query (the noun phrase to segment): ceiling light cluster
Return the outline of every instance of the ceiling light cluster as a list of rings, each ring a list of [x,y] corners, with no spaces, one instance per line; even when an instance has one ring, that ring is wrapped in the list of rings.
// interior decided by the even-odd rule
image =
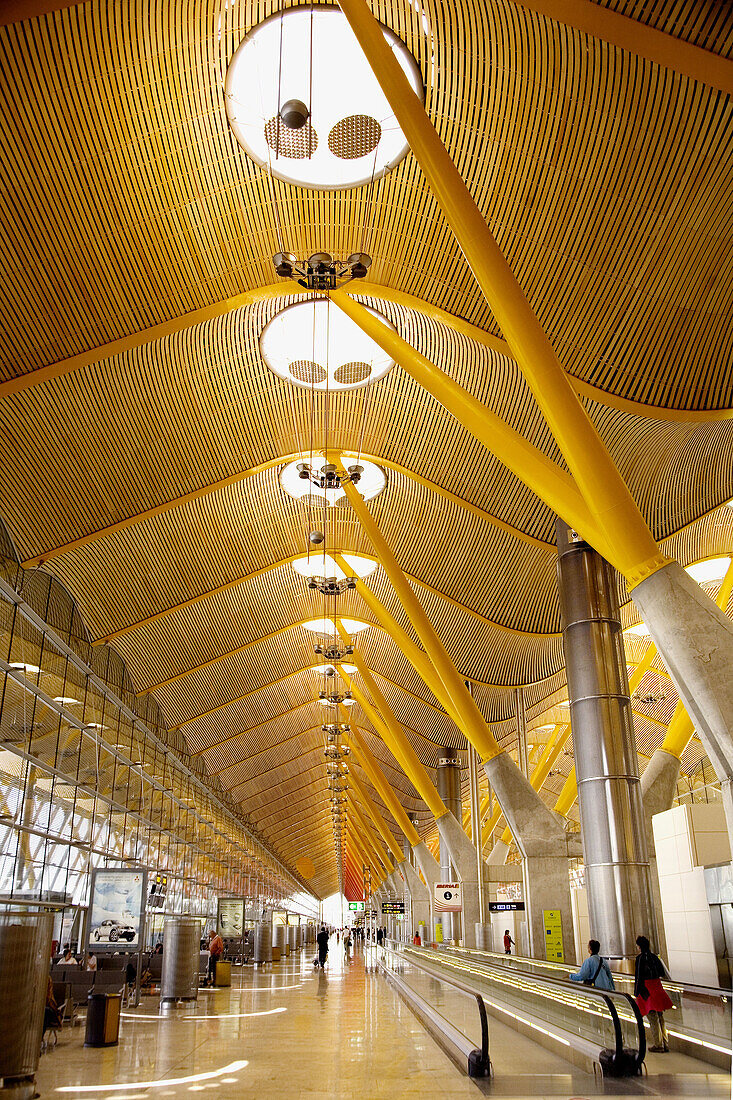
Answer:
[[[259,24],[242,40],[229,65],[225,85],[226,112],[235,138],[250,157],[276,177],[293,184],[320,189],[350,188],[367,183],[391,170],[406,154],[409,146],[346,18],[336,7],[316,6],[284,9]],[[418,65],[404,43],[388,27],[381,30],[417,96],[424,99],[424,88]]]
[[[300,260],[292,253],[280,252],[273,255],[273,262],[277,276],[291,279],[295,276],[300,276],[297,280],[300,285],[310,290],[323,292],[334,289],[348,281],[365,278],[372,261],[368,254],[361,252],[352,254],[344,261],[334,259],[330,254],[323,252],[314,254],[306,260]]]

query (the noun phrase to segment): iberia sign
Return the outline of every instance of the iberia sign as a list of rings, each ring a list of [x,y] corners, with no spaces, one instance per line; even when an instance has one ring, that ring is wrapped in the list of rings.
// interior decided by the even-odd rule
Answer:
[[[462,908],[461,884],[457,882],[451,883],[437,883],[434,887],[434,910],[436,914],[455,912],[460,912]]]

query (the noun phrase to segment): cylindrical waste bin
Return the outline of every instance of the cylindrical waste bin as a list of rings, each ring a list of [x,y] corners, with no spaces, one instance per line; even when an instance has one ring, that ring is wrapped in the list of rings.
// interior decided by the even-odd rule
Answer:
[[[274,924],[272,930],[272,949],[273,961],[278,960],[285,956],[286,936],[286,929],[284,925],[280,924]]]
[[[163,933],[163,955],[160,994],[161,1006],[178,1000],[189,1001],[198,999],[201,921],[189,916],[177,916],[165,919]]]
[[[90,992],[87,999],[87,1009],[85,1039],[85,1046],[94,1047],[104,1047],[118,1044],[119,1038],[120,1016],[122,996],[118,993],[98,993]]]
[[[25,1100],[35,1095],[35,1074],[39,1060],[49,968],[53,915],[49,913],[16,914],[0,913],[0,1079],[3,1083],[0,1093],[11,1093],[18,1100]]]
[[[261,922],[256,925],[254,943],[254,962],[257,966],[272,962],[272,927],[270,923]]]

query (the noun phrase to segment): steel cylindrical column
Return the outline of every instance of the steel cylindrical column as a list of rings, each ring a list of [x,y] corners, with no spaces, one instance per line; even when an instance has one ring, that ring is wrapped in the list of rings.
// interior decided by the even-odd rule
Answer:
[[[160,1000],[161,1006],[167,1003],[183,1000],[189,1001],[198,999],[201,923],[199,919],[188,916],[176,916],[165,919],[163,941],[164,945],[160,989]]]
[[[568,680],[572,731],[591,930],[591,935],[601,941],[603,954],[620,959],[635,957],[635,937],[642,932],[654,940],[656,931],[634,729],[622,632],[612,567],[585,542],[578,540],[563,521],[557,521],[559,591],[563,620],[563,640]]]
[[[43,1025],[53,920],[51,913],[5,913],[0,915],[0,1083],[0,1093],[24,1100],[35,1095],[35,1075],[38,1065]]]
[[[461,763],[458,750],[451,747],[442,747],[439,751],[437,771],[437,786],[438,792],[446,807],[460,823],[462,819],[461,784]],[[443,914],[442,919],[444,940],[461,939],[461,925],[460,914]],[[457,871],[452,865],[448,848],[441,836],[439,849],[441,874],[443,881],[451,881],[456,877]]]

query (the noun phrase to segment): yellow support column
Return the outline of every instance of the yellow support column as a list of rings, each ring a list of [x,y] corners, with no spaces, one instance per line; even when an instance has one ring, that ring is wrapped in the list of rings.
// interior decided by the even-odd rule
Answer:
[[[591,538],[592,545],[623,573],[632,586],[668,564],[608,452],[587,415],[549,341],[447,151],[364,0],[338,0],[397,119],[435,197],[541,409],[593,518],[596,531]]]
[[[380,851],[364,818],[358,808],[353,798],[349,806],[349,811],[355,820],[357,828],[356,830],[360,838],[366,847],[383,865],[387,874],[391,874],[394,870],[394,866],[387,855],[387,854]]]
[[[352,727],[348,733],[344,733],[343,737],[350,743],[352,749],[358,755],[360,762],[366,773],[399,827],[407,838],[411,848],[420,843],[419,835],[410,821],[390,785],[384,776],[377,762],[360,733]]]
[[[374,705],[368,701],[358,686],[348,674],[341,670],[341,674],[364,712],[382,737],[383,741],[391,751],[436,820],[448,811],[417,754],[363,659],[355,648],[352,657],[365,686],[371,695]],[[335,623],[346,646],[353,642],[338,618]]]
[[[352,769],[349,773],[349,779],[361,803],[373,822],[377,830],[393,855],[396,865],[406,859],[393,835],[386,825],[369,795]]]
[[[478,708],[404,575],[395,556],[382,535],[355,486],[349,481],[344,481],[343,486],[348,500],[373,546],[402,605],[449,696],[453,707],[460,720],[460,728],[479,754],[483,763],[500,755],[502,751],[489,730]]]
[[[379,319],[342,290],[331,293],[331,300],[462,424],[471,435],[481,443],[521,480],[526,484],[555,512],[560,514],[590,542],[601,540],[596,524],[571,477],[488,408],[409,344],[392,329],[388,329]]]

